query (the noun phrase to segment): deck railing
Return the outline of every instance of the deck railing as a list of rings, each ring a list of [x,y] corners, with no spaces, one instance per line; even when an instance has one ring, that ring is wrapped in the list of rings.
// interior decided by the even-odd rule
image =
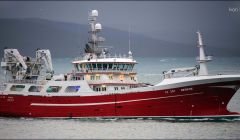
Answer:
[[[85,70],[73,71],[73,73],[137,73],[136,70],[123,70],[119,69],[121,70],[117,69],[88,69],[90,70]]]
[[[119,58],[132,59],[133,61],[133,58],[126,55],[101,55],[97,57],[97,59],[108,58]],[[86,57],[82,56],[83,57],[77,57],[73,59],[76,61],[87,60]],[[93,59],[95,59],[94,57]]]
[[[42,81],[38,80],[27,80],[25,79],[21,80],[11,79],[13,80],[8,80],[7,83],[23,84],[38,84],[42,85],[46,83],[48,81],[46,80],[40,80]]]

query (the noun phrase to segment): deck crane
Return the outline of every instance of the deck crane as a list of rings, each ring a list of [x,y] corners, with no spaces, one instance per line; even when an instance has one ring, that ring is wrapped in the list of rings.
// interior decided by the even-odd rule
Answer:
[[[25,77],[27,69],[28,68],[24,60],[24,58],[19,52],[17,49],[4,49],[4,57],[2,62],[1,63],[1,67],[5,69],[6,71],[10,71],[12,75],[14,78],[15,79],[21,80],[22,79]]]

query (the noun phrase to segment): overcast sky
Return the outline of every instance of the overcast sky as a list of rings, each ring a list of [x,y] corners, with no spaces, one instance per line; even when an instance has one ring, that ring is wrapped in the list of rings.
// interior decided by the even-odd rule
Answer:
[[[196,30],[204,31],[204,35],[210,32],[216,32],[217,35],[222,31],[231,32],[235,31],[239,33],[240,31],[240,2],[234,1],[226,2],[228,1],[197,1],[193,2],[189,1],[143,1],[139,2],[115,1],[117,2],[109,1],[94,1],[90,2],[84,1],[70,1],[72,2],[64,1],[37,1],[33,2],[29,1],[21,1],[17,2],[13,1],[0,1],[0,18],[42,18],[52,20],[76,23],[84,24],[88,24],[87,17],[88,12],[92,9],[97,9],[99,12],[99,20],[102,24],[104,29],[106,26],[123,30],[127,30],[130,24],[132,32],[140,33],[153,38],[162,39],[170,41],[181,42],[185,43],[189,40],[189,36],[181,36],[181,34],[188,33],[192,33],[195,35]],[[228,10],[231,8],[238,8],[239,11],[233,12]]]

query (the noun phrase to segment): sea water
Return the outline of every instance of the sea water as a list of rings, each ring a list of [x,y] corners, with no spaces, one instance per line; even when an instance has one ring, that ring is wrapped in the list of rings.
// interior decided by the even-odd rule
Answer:
[[[103,119],[99,118],[91,119],[44,119],[22,118],[0,118],[0,138],[5,139],[15,138],[16,139],[35,138],[39,139],[62,138],[69,139],[67,138],[97,139],[95,138],[104,139],[147,139],[170,138],[177,139],[175,138],[194,139],[233,139],[240,138],[240,118],[228,119],[230,118],[223,118],[219,120],[214,120],[207,118],[189,120],[181,119],[176,120],[172,118],[162,119],[150,118],[146,119],[142,118],[134,119],[119,119],[115,118],[109,119]],[[138,80],[141,82],[156,84],[162,80],[162,72],[172,68],[185,67],[191,67],[197,64],[194,58],[189,57],[171,58],[173,57],[165,58],[141,58],[135,57],[138,63],[135,68],[138,73]],[[233,73],[240,73],[240,57],[220,57],[218,58],[214,58],[214,61],[208,63],[209,73],[214,74],[224,73],[228,74]],[[72,68],[71,62],[74,58],[54,58],[53,63],[54,69],[56,74],[71,72]],[[240,112],[240,91],[238,91],[231,100],[228,106],[229,110]],[[1,76],[2,79],[5,76]]]

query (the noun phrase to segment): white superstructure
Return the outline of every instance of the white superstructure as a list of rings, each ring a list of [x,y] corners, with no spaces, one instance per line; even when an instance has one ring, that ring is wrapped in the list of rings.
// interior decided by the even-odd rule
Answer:
[[[92,10],[89,14],[89,23],[91,28],[89,32],[89,41],[86,45],[85,50],[85,54],[81,57],[76,58],[72,63],[74,66],[74,70],[71,79],[76,80],[86,80],[94,91],[109,91],[124,90],[136,87],[138,86],[138,84],[136,76],[136,72],[133,71],[134,66],[137,62],[133,59],[131,51],[127,57],[126,55],[120,56],[114,56],[109,53],[107,48],[98,46],[106,40],[102,37],[97,35],[102,31],[102,25],[95,20],[97,20],[98,12],[97,10]]]

